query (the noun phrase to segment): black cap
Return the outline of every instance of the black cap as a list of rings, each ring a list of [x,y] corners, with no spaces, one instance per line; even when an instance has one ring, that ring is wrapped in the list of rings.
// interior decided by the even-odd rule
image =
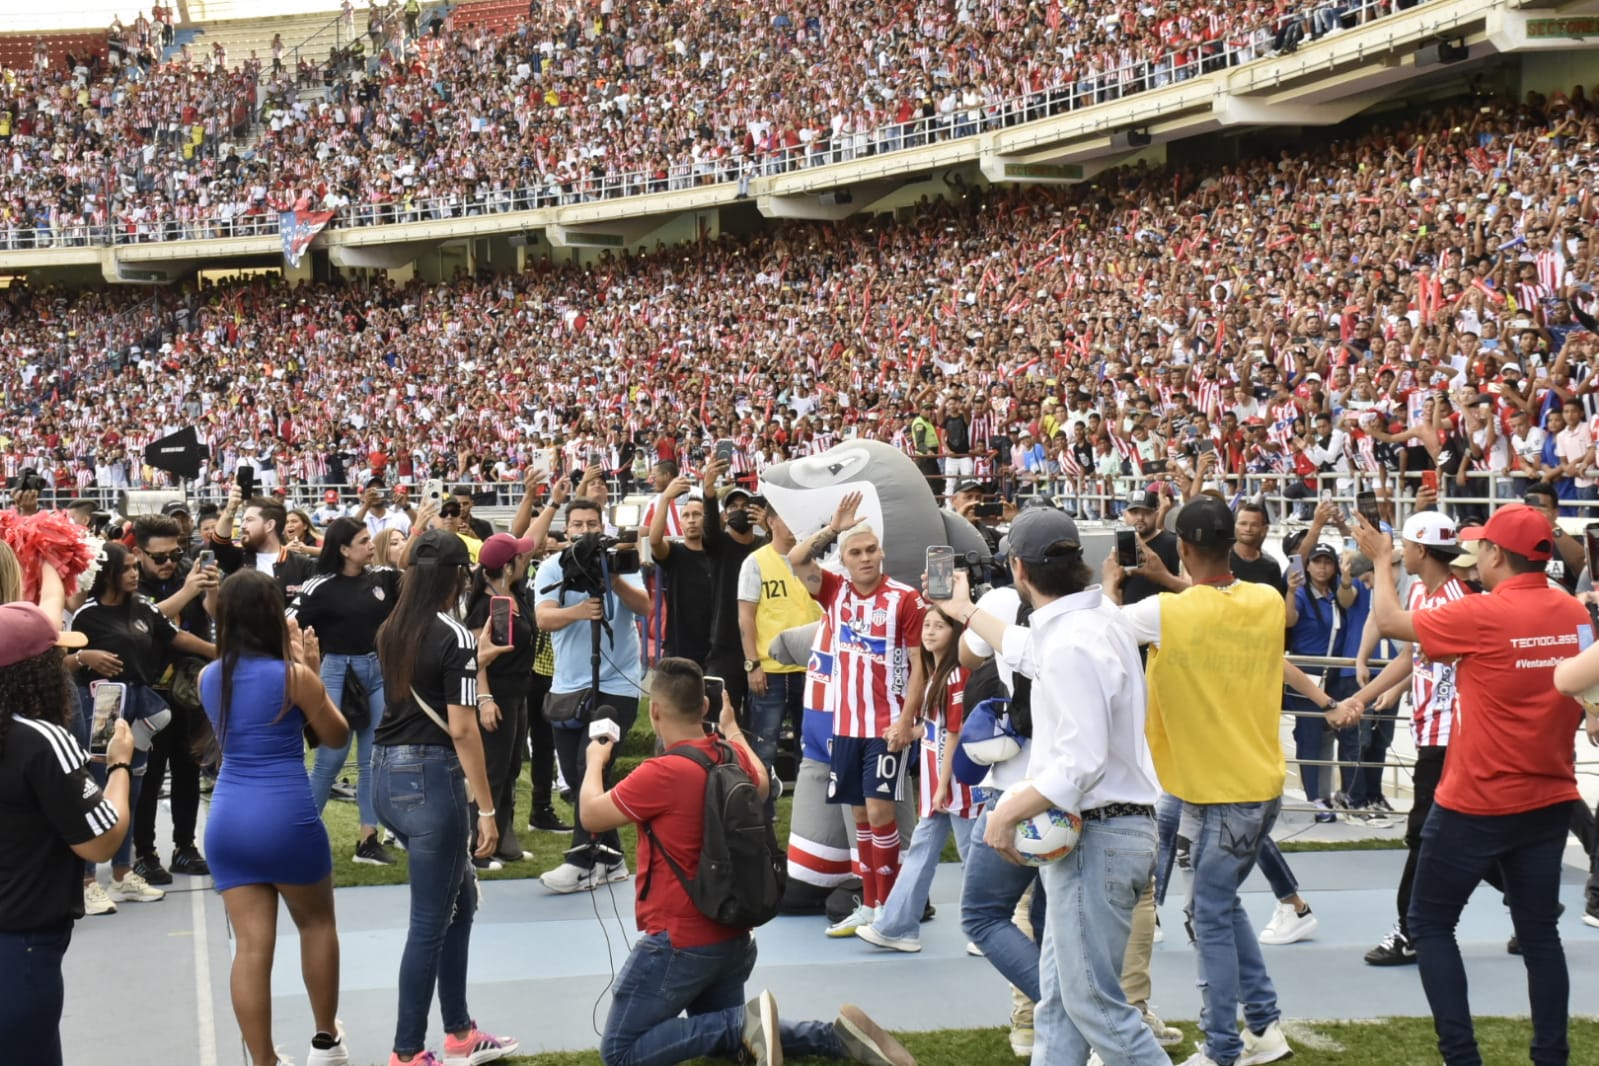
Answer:
[[[459,536],[446,530],[433,529],[426,532],[418,538],[411,550],[411,565],[470,566],[471,560],[467,548]]]
[[[1142,509],[1153,511],[1158,510],[1159,504],[1158,497],[1154,492],[1145,490],[1136,490],[1127,497],[1124,506],[1124,510]]]
[[[965,480],[960,482],[955,486],[953,494],[958,494],[966,492],[982,492],[983,488],[981,483],[971,480]]]
[[[94,499],[88,498],[74,498],[67,503],[64,509],[68,510],[93,512],[98,508],[98,504]]]
[[[1318,543],[1311,548],[1307,557],[1307,561],[1313,561],[1319,558],[1329,559],[1335,563],[1339,563],[1339,554],[1336,548],[1326,543]]]
[[[1006,555],[1030,563],[1041,563],[1079,552],[1081,541],[1075,522],[1062,511],[1050,505],[1027,507],[1010,525],[1006,540]]]
[[[179,514],[192,517],[192,513],[186,503],[180,500],[170,502],[163,506],[161,513],[165,516],[173,517]]]
[[[1230,544],[1235,540],[1234,515],[1226,502],[1210,495],[1200,495],[1183,506],[1178,513],[1175,524],[1176,535],[1182,540],[1199,547],[1209,547]]]

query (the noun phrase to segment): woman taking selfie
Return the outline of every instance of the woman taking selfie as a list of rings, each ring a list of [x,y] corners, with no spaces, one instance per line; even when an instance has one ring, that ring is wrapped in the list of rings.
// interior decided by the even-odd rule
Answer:
[[[366,693],[364,716],[351,709],[350,732],[356,744],[357,802],[361,835],[353,857],[356,863],[391,866],[395,861],[377,835],[377,817],[372,801],[370,767],[374,732],[383,715],[384,686],[376,652],[376,634],[398,601],[400,578],[398,570],[373,566],[373,539],[363,523],[346,517],[335,519],[327,529],[317,564],[318,574],[302,585],[288,613],[302,628],[316,631],[322,651],[321,680],[335,706],[344,707],[346,681],[350,679]],[[313,801],[319,814],[328,800],[333,784],[345,766],[351,741],[319,746],[311,779]]]
[[[350,1061],[336,1022],[340,959],[334,909],[330,844],[304,771],[304,740],[307,729],[319,745],[347,745],[349,728],[320,680],[316,636],[285,620],[283,598],[275,580],[264,572],[247,569],[233,574],[219,587],[216,616],[219,659],[200,672],[200,695],[221,751],[221,765],[208,816],[205,841],[216,889],[221,893],[236,942],[231,981],[233,1008],[254,1066],[275,1066],[279,1061],[272,1038],[271,976],[281,897],[299,934],[302,970],[315,1024],[307,1066],[344,1066]]]
[[[124,840],[131,822],[129,786],[133,739],[127,723],[118,719],[101,761],[104,792],[89,771],[89,759],[66,726],[77,717],[76,696],[63,665],[63,646],[81,646],[82,634],[58,632],[57,620],[30,603],[10,602],[0,607],[0,754],[0,870],[0,1031],[15,1048],[26,1048],[26,1059],[41,1066],[62,1066],[59,1026],[64,1000],[62,966],[76,920],[85,914],[78,886],[84,863],[109,860]]]
[[[510,648],[489,645],[487,627],[477,636],[454,617],[469,576],[470,557],[459,536],[431,529],[410,543],[407,574],[394,610],[377,634],[377,649],[385,683],[386,706],[376,733],[372,764],[376,813],[407,849],[411,899],[408,931],[398,973],[398,1013],[391,1065],[406,1063],[439,1066],[439,1059],[424,1047],[435,986],[446,1033],[445,1059],[479,1065],[514,1055],[519,1043],[479,1031],[467,1006],[466,984],[471,928],[477,904],[476,878],[468,848],[472,833],[469,795],[485,798],[476,815],[477,858],[491,858],[498,846],[498,820],[485,767],[478,715],[478,691],[488,689],[486,670]]]
[[[70,628],[85,635],[87,644],[65,658],[78,688],[80,711],[76,728],[80,744],[87,750],[95,700],[92,683],[101,680],[122,686],[113,696],[120,704],[120,714],[134,729],[137,751],[133,758],[132,801],[136,806],[151,736],[165,726],[172,715],[161,696],[150,686],[163,675],[171,650],[214,659],[214,645],[177,628],[151,600],[139,594],[140,563],[121,543],[107,542],[103,548],[103,559],[88,596],[73,618]],[[116,902],[155,902],[165,897],[131,868],[132,839],[129,835],[115,853],[109,894],[96,881],[94,863],[86,864],[83,883],[86,914],[116,913]],[[96,779],[104,786],[104,773],[95,769]]]

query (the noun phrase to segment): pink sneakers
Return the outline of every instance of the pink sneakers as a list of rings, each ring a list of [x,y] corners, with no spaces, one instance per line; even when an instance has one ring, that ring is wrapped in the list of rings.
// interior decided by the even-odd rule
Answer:
[[[510,1057],[519,1049],[519,1042],[510,1038],[493,1036],[478,1029],[474,1021],[472,1031],[463,1039],[457,1040],[453,1035],[445,1034],[443,1066],[478,1066]]]
[[[440,1061],[430,1050],[423,1050],[408,1062],[401,1059],[397,1053],[392,1052],[389,1061],[389,1066],[442,1066]]]

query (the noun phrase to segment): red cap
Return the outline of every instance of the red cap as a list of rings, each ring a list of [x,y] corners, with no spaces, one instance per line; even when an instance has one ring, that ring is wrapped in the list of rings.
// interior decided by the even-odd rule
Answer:
[[[333,489],[328,489],[324,495],[325,501],[329,503],[335,503],[338,501],[339,497],[338,491]]]
[[[1516,553],[1536,562],[1549,560],[1553,553],[1552,530],[1548,519],[1538,510],[1522,504],[1512,504],[1501,508],[1493,514],[1485,525],[1460,530],[1459,535],[1462,541],[1486,540],[1508,551]]]
[[[394,490],[395,494],[403,496],[409,494],[410,489],[408,485],[402,483],[396,486]]]

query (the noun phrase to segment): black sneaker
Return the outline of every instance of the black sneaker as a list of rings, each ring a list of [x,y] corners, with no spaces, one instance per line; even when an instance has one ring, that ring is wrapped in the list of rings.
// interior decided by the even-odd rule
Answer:
[[[1187,843],[1179,838],[1175,851],[1175,861],[1179,869],[1188,870],[1192,868],[1190,847]]]
[[[386,866],[393,866],[397,861],[379,840],[375,833],[360,842],[355,852],[353,861],[359,864]]]
[[[1507,941],[1506,949],[1507,953],[1514,956],[1518,956],[1522,955],[1521,949],[1518,936],[1513,934]]]
[[[932,920],[936,914],[936,907],[929,901],[924,906],[924,910],[919,922],[926,922]]]
[[[208,864],[195,847],[191,845],[186,847],[179,847],[174,850],[170,869],[173,873],[194,876],[209,876],[211,872]]]
[[[574,793],[572,789],[568,788],[562,788],[559,793],[561,800],[569,806],[573,805],[574,801]]]
[[[572,826],[563,822],[552,807],[547,806],[533,812],[528,825],[529,830],[558,833],[568,833],[574,830]]]
[[[330,791],[330,798],[346,802],[355,802],[357,798],[357,789],[349,783],[348,779],[341,778],[332,785]]]
[[[140,857],[133,866],[133,871],[138,874],[148,883],[154,885],[169,885],[173,883],[172,873],[162,866],[157,856]]]
[[[1365,954],[1364,959],[1367,964],[1378,966],[1396,966],[1416,963],[1417,957],[1414,947],[1406,935],[1396,928],[1389,933],[1379,944]]]

